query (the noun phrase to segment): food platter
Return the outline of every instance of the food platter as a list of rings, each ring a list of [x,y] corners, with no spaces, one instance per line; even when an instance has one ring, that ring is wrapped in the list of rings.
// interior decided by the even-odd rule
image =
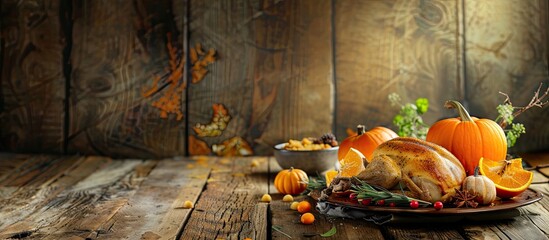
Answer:
[[[422,215],[455,215],[472,214],[494,212],[513,209],[535,203],[543,198],[543,194],[540,192],[529,188],[520,195],[510,199],[496,200],[493,205],[483,206],[479,206],[476,208],[465,208],[445,207],[441,210],[437,210],[432,207],[422,207],[415,209],[408,207],[393,207],[369,205],[363,205],[346,197],[331,195],[326,202],[335,206],[349,208],[363,211],[389,213],[410,213]],[[318,199],[319,193],[313,193],[311,197]]]

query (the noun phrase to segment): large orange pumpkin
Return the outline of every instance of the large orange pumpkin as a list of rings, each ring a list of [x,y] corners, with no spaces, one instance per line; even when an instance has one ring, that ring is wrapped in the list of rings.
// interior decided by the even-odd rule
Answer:
[[[432,125],[427,134],[426,140],[435,143],[444,147],[452,153],[459,159],[466,171],[467,175],[472,175],[481,157],[492,159],[505,159],[507,152],[507,144],[506,137],[501,127],[495,122],[489,119],[480,119],[470,116],[464,107],[459,102],[451,100],[445,103],[445,107],[450,109],[453,108],[457,109],[460,118],[450,118],[441,120]]]
[[[340,144],[338,152],[338,158],[339,160],[343,159],[351,147],[356,149],[362,153],[367,159],[369,161],[371,160],[373,152],[377,146],[384,142],[392,139],[398,137],[396,133],[390,129],[381,126],[375,127],[368,131],[367,132],[364,125],[357,125],[357,135],[346,137]]]

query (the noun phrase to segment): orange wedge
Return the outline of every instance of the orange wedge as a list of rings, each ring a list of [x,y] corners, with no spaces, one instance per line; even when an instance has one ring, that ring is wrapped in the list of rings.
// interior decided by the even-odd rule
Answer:
[[[350,148],[350,149],[347,153],[344,158],[340,160],[340,164],[341,164],[339,176],[344,177],[350,177],[358,175],[361,172],[365,169],[363,161],[364,161],[365,157],[361,152],[354,148]]]
[[[328,170],[325,174],[326,184],[328,188],[333,179],[337,176],[338,172],[335,170]]]
[[[523,169],[522,164],[522,159],[519,158],[510,160],[492,160],[484,158],[481,158],[479,162],[480,170],[479,168],[481,174],[491,179],[495,183],[498,197],[503,198],[510,198],[518,195],[525,191],[530,185],[533,179],[533,173]]]

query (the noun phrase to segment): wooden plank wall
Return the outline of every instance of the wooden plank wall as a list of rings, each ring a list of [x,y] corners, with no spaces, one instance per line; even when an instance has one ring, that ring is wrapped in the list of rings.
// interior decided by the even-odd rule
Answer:
[[[190,128],[198,123],[209,123],[212,114],[211,105],[221,103],[227,108],[232,118],[223,134],[218,137],[197,137],[211,145],[238,135],[254,146],[257,153],[269,153],[274,144],[285,139],[315,136],[323,132],[331,132],[334,112],[333,99],[334,85],[332,79],[332,53],[330,20],[331,10],[331,1],[324,0],[288,1],[209,1],[198,0],[191,1],[190,34],[190,45],[201,43],[206,47],[214,47],[218,50],[219,60],[212,67],[206,78],[198,84],[191,84],[189,95],[189,114]]]
[[[336,61],[337,103],[337,133],[344,133],[346,128],[353,127],[359,124],[364,124],[369,128],[381,125],[394,128],[391,121],[400,108],[391,106],[388,99],[389,94],[398,93],[403,103],[415,101],[419,97],[428,98],[431,103],[429,113],[425,115],[425,121],[431,123],[444,116],[452,116],[441,106],[447,99],[464,99],[463,85],[462,44],[460,39],[462,35],[460,28],[462,0],[411,1],[342,1],[335,6],[336,49],[335,54]]]
[[[506,1],[510,4],[503,4],[498,0],[488,1],[466,1],[465,8],[465,24],[466,82],[465,90],[471,114],[493,118],[498,115],[492,110],[506,98],[498,92],[508,93],[514,105],[519,106],[526,106],[542,81],[546,89],[549,85],[548,68],[548,56],[549,51],[548,36],[549,22],[547,17],[549,6],[548,1]],[[533,109],[519,116],[515,121],[524,123],[527,131],[514,150],[519,152],[549,149],[549,126],[546,122],[549,117],[549,107]]]
[[[72,71],[70,82],[70,104],[69,108],[70,122],[68,141],[69,152],[77,152],[106,155],[117,157],[137,156],[142,157],[154,157],[171,156],[184,154],[185,138],[185,121],[176,120],[172,113],[166,119],[161,119],[158,110],[150,104],[161,97],[168,87],[147,98],[143,97],[143,92],[154,86],[154,78],[164,76],[171,70],[169,66],[168,42],[175,49],[179,50],[178,59],[182,59],[184,8],[184,1],[170,1],[142,0],[138,1],[82,0],[73,2],[73,39],[71,55]],[[167,80],[163,77],[158,85]]]
[[[507,92],[515,105],[526,105],[540,82],[549,87],[548,68],[548,1],[490,0],[483,1],[457,0],[412,1],[404,0],[379,1],[321,0],[290,1],[274,0],[232,1],[194,0],[132,1],[84,0],[0,1],[1,16],[0,151],[98,154],[119,157],[150,158],[202,153],[215,154],[211,149],[225,149],[225,154],[236,154],[226,148],[249,145],[255,155],[270,154],[272,144],[333,131],[341,141],[346,135],[345,130],[360,124],[394,127],[391,122],[398,109],[389,105],[388,94],[395,92],[407,103],[424,96],[431,101],[431,109],[424,117],[428,124],[455,113],[442,108],[443,101],[451,98],[463,101],[473,115],[494,118],[496,105],[505,99],[498,91]],[[527,132],[514,150],[522,152],[549,149],[549,125],[544,123],[549,116],[549,108],[530,110],[516,120],[526,124]],[[216,49],[216,60],[204,66],[205,78],[193,83],[186,76],[193,73],[189,50],[200,43],[203,50]],[[219,135],[205,136],[195,131],[195,126],[210,126],[220,107],[226,111],[226,127]],[[181,114],[167,112],[164,118],[154,103],[170,96]]]
[[[22,152],[47,152],[54,153],[63,151],[63,142],[64,121],[65,81],[62,63],[64,59],[63,52],[65,45],[66,34],[61,24],[63,19],[59,12],[62,7],[60,0],[42,1],[16,1],[8,0],[1,2],[1,47],[0,114],[0,149]]]

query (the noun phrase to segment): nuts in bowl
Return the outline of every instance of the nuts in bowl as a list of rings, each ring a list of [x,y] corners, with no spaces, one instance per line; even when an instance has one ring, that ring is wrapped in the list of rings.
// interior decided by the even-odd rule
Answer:
[[[282,169],[296,168],[305,171],[308,175],[315,174],[313,175],[319,174],[329,169],[333,169],[337,161],[338,143],[333,134],[326,134],[319,138],[304,138],[300,141],[291,139],[287,142],[275,145],[274,150],[274,154],[275,158]]]

